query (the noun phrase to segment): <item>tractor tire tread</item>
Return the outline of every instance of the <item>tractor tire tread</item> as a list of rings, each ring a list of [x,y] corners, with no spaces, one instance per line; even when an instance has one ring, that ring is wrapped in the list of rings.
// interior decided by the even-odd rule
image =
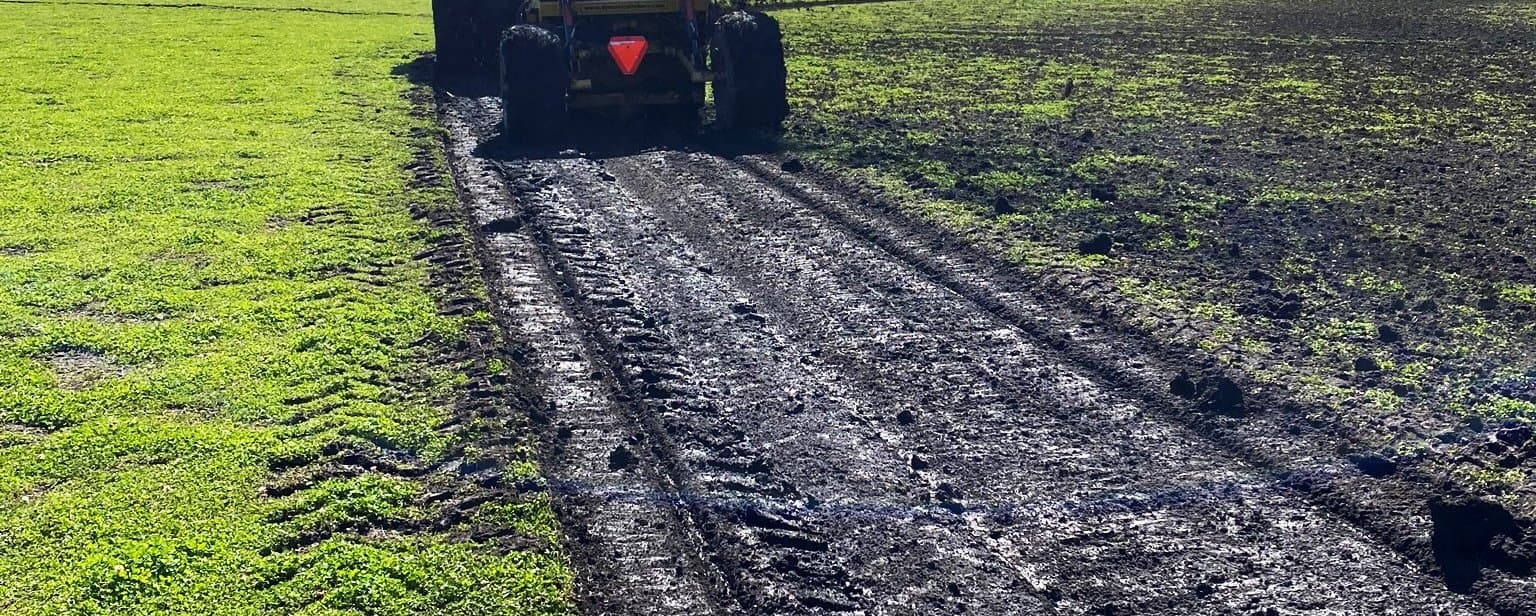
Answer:
[[[500,67],[499,76],[500,92],[503,102],[503,123],[505,139],[515,143],[535,143],[555,137],[562,130],[567,113],[566,101],[569,82],[569,71],[560,37],[544,28],[525,24],[511,27],[502,34],[499,49]]]
[[[788,112],[784,56],[781,32],[777,21],[762,12],[738,10],[723,15],[715,24],[711,63],[717,75],[715,94],[717,119],[726,129],[779,130]]]

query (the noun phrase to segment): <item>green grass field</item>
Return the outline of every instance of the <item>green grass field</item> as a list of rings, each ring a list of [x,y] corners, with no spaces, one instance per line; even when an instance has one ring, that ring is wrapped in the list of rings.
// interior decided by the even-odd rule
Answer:
[[[382,451],[400,465],[426,469],[463,446],[465,431],[443,429],[454,393],[465,384],[465,361],[442,359],[482,315],[443,316],[426,286],[429,265],[411,258],[444,232],[411,218],[410,210],[449,207],[454,196],[446,186],[407,186],[412,147],[434,147],[430,116],[413,115],[400,67],[432,46],[425,2],[336,2],[314,7],[415,13],[423,16],[341,15],[286,11],[10,3],[0,10],[0,126],[0,614],[552,614],[569,612],[569,584],[548,507],[539,500],[477,512],[477,521],[521,529],[530,548],[508,551],[464,539],[454,529],[422,530],[436,513],[424,496],[433,475],[415,479],[379,472],[301,477],[346,451]],[[285,481],[302,489],[268,491]],[[513,470],[533,473],[525,459]]]

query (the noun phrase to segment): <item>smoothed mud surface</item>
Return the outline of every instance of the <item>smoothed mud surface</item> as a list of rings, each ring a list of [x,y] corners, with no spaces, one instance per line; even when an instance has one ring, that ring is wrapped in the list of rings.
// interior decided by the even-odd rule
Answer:
[[[547,398],[542,458],[576,568],[579,596],[588,613],[919,614],[1470,614],[1525,612],[1519,580],[1474,566],[1452,593],[1433,560],[1442,542],[1467,543],[1459,534],[1432,535],[1426,487],[1337,453],[1335,437],[1264,409],[1264,397],[1236,406],[1220,375],[1190,375],[1172,358],[1157,355],[1019,287],[1005,272],[770,156],[722,156],[683,147],[602,157],[522,158],[495,155],[496,100],[444,97],[441,106],[458,187],[476,225],[498,319],[519,340]],[[1474,505],[1448,504],[1436,510],[1439,517],[1481,515]],[[1189,401],[1177,396],[1176,374],[1188,381]]]

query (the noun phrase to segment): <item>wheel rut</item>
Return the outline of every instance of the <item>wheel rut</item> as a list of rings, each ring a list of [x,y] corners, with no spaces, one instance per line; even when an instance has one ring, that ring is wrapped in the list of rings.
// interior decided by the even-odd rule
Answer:
[[[495,121],[494,101],[444,100],[451,153],[462,196],[477,224],[499,318],[527,343],[551,404],[545,469],[578,560],[578,592],[592,613],[894,614],[1484,614],[1486,607],[1456,594],[1371,535],[1297,495],[1270,468],[1253,464],[1069,359],[1031,332],[828,215],[817,187],[764,177],[764,160],[662,150],[604,159],[486,159],[476,151]],[[990,288],[1027,320],[1034,299],[1007,288]],[[1317,475],[1343,473],[1335,459],[1298,457]],[[980,273],[965,284],[989,288]],[[1049,310],[1033,315],[1049,327]]]
[[[719,576],[708,567],[697,532],[670,477],[653,455],[643,457],[642,441],[631,437],[645,431],[624,401],[626,394],[579,323],[537,233],[521,223],[525,214],[509,194],[495,162],[477,156],[474,149],[487,137],[479,113],[489,100],[459,99],[441,101],[442,121],[455,136],[446,143],[457,189],[478,232],[476,242],[480,258],[487,263],[487,282],[497,319],[526,349],[549,408],[535,419],[545,445],[540,457],[556,511],[563,520],[583,611],[590,614],[667,615],[732,613],[719,602]]]

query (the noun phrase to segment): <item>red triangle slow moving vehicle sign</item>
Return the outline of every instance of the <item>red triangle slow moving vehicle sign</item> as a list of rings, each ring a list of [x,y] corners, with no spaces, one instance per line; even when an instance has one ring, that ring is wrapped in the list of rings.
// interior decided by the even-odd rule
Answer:
[[[644,36],[617,36],[611,38],[608,44],[609,53],[623,74],[627,76],[634,75],[638,69],[648,48],[648,42]]]

